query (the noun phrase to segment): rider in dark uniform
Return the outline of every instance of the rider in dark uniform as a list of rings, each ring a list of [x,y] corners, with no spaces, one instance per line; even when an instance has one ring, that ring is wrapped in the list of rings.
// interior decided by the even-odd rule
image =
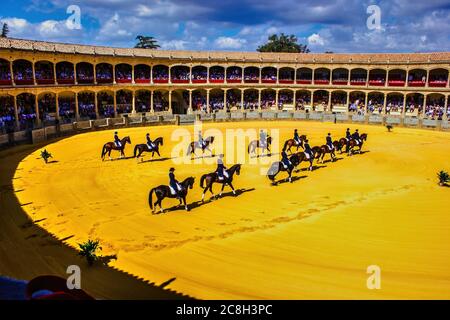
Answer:
[[[358,146],[359,145],[361,144],[360,136],[358,130],[359,129],[356,129],[352,136],[352,140],[353,138],[356,142]]]
[[[295,129],[294,132],[294,140],[297,144],[297,146],[301,144],[301,140],[297,129]]]
[[[346,133],[346,152],[348,152],[350,146],[350,142],[352,139],[352,135],[349,128],[347,128]]]
[[[331,152],[334,148],[334,147],[331,135],[329,132],[326,138],[326,144],[328,147]]]
[[[292,164],[287,155],[286,150],[285,152],[284,148],[281,154],[282,158],[281,161],[285,167],[286,168],[288,168],[293,165]]]
[[[305,154],[308,154],[310,158],[308,159],[313,159],[314,157],[313,152],[309,144],[309,140],[305,140],[304,148],[305,150]]]
[[[114,134],[114,140],[116,147],[120,148],[122,146],[121,143],[121,142],[118,136],[118,132],[116,131]]]
[[[179,194],[181,190],[181,188],[178,181],[176,179],[174,173],[175,169],[174,168],[170,168],[169,171],[169,184],[172,189],[176,192],[177,198],[179,198]]]
[[[225,176],[226,177],[228,178],[228,175],[226,171],[226,167],[224,166],[223,159],[223,154],[220,154],[217,161],[217,170],[216,170],[219,180],[223,180]]]
[[[153,142],[150,138],[150,134],[148,132],[146,135],[147,145],[150,150],[153,150],[155,146],[154,146]]]

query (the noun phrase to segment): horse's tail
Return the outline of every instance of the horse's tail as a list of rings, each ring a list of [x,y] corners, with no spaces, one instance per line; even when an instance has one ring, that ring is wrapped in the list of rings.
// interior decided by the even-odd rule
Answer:
[[[103,159],[105,154],[106,154],[106,144],[105,144],[102,149],[101,156],[102,160]]]
[[[204,180],[206,179],[206,175],[202,175],[201,179],[200,180],[200,187],[203,188],[204,188],[203,183],[204,185]]]
[[[148,199],[150,208],[153,210],[153,205],[152,196],[155,189],[153,187],[149,193],[149,197]]]
[[[138,146],[137,144],[134,149],[134,157],[136,157]]]

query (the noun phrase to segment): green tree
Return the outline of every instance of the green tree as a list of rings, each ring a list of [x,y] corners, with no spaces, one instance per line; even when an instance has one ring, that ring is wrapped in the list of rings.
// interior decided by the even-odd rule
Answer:
[[[299,44],[296,35],[286,35],[282,32],[280,35],[274,34],[268,37],[268,42],[265,44],[258,47],[257,51],[262,52],[277,52],[298,53],[308,53],[311,51],[307,47],[307,45]]]
[[[161,47],[157,44],[157,40],[154,38],[155,37],[138,35],[135,39],[139,42],[135,45],[135,48],[154,49],[157,49]]]
[[[3,23],[2,30],[0,37],[6,38],[7,37],[9,32],[9,28],[7,23]]]

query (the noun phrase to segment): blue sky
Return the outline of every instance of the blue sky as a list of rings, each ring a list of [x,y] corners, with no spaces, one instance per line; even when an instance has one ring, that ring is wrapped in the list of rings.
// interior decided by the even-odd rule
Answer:
[[[10,27],[10,37],[63,42],[128,47],[132,47],[138,34],[153,35],[164,49],[211,50],[228,50],[253,51],[267,39],[268,35],[282,32],[296,35],[301,43],[307,44],[313,52],[407,52],[450,51],[450,0],[333,0],[215,0],[69,0],[3,0],[0,9],[0,22],[7,22]],[[78,5],[81,10],[81,30],[67,28],[66,21],[69,16],[65,11],[69,5]],[[371,5],[378,5],[381,11],[381,24],[379,29],[370,30],[366,23],[369,16],[366,9]]]

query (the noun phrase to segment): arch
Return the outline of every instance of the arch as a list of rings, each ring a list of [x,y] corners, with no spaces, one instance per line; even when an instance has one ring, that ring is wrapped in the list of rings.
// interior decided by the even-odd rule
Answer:
[[[331,93],[331,111],[336,111],[336,109],[340,110],[344,110],[346,111],[348,110],[347,101],[347,92],[340,90],[336,90],[332,92]],[[325,108],[326,112],[327,108]]]
[[[169,67],[165,65],[154,65],[152,69],[152,75],[153,83],[168,83],[169,81]]]
[[[16,100],[18,112],[19,130],[27,129],[32,129],[35,124],[37,119],[36,108],[36,98],[34,94],[25,92],[20,94],[16,96]]]
[[[294,94],[293,90],[287,89],[283,89],[279,91],[279,95],[278,100],[279,109],[294,109]]]
[[[189,91],[185,89],[179,89],[172,91],[172,110],[173,114],[186,114],[189,107]]]
[[[446,87],[448,83],[449,70],[441,68],[437,68],[435,69],[430,70],[429,74],[428,85],[431,87]]]
[[[367,108],[368,112],[370,113],[379,114],[383,113],[384,107],[384,101],[385,95],[381,92],[375,92],[377,91],[368,93],[367,98],[368,103]]]
[[[93,64],[85,62],[81,62],[76,65],[76,78],[78,83],[81,84],[93,84],[94,82],[94,68]]]
[[[207,83],[208,73],[207,67],[199,65],[198,66],[194,66],[192,69],[192,83]]]
[[[319,68],[314,70],[314,84],[318,84],[325,85],[329,84],[330,80],[330,69],[326,68]]]
[[[7,94],[0,94],[0,134],[8,133],[13,131],[15,126],[16,117],[14,105],[14,96]]]
[[[330,96],[329,91],[325,90],[315,90],[313,94],[313,111],[326,111],[328,107]]]
[[[32,63],[30,61],[22,59],[18,59],[13,62],[14,81],[16,85],[30,85],[34,84]]]
[[[398,87],[405,86],[406,82],[406,71],[403,69],[393,69],[388,71],[388,85]]]
[[[261,82],[264,83],[276,83],[277,81],[277,69],[274,67],[263,67],[261,71]]]
[[[134,66],[134,77],[135,83],[140,84],[144,84],[142,83],[149,84],[151,81],[151,68],[149,65],[143,64],[139,64]]]
[[[396,92],[392,92],[387,94],[386,103],[386,108],[385,112],[388,114],[398,115],[402,113],[403,109],[404,101],[404,95],[401,93]]]
[[[211,112],[213,112],[224,109],[224,91],[221,89],[217,88],[210,90],[210,97],[209,101],[210,107]]]
[[[169,109],[169,101],[168,97],[169,93],[167,90],[155,90],[154,93],[154,110],[155,112],[159,112],[168,111]]]
[[[296,80],[297,84],[311,84],[313,79],[313,71],[311,68],[307,68],[303,67],[298,69],[297,70]]]
[[[141,90],[137,90],[135,93],[135,108],[137,113],[143,113],[150,112],[151,110],[151,90],[142,89]]]
[[[424,69],[416,68],[418,69],[413,69],[409,71],[408,76],[408,86],[411,87],[423,87],[426,85],[427,79],[427,71]]]
[[[130,90],[125,89],[121,89],[116,92],[116,114],[125,114],[130,113],[132,112],[132,108],[133,92]]]
[[[260,69],[257,67],[253,66],[249,66],[244,69],[244,82],[247,83],[259,83],[260,79]]]
[[[11,69],[11,65],[9,61],[4,59],[1,59],[0,57],[0,86],[8,86],[12,85]]]
[[[242,109],[249,110],[255,110],[259,108],[259,93],[257,89],[247,89],[245,90],[244,91],[244,108]]]
[[[290,67],[283,67],[279,69],[279,80],[278,80],[280,84],[293,84],[295,80],[295,69]]]
[[[298,110],[303,110],[310,109],[311,107],[311,99],[312,95],[311,91],[307,90],[297,90],[296,93],[296,98],[295,109]]]
[[[114,103],[114,92],[109,90],[105,90],[97,93],[97,102],[98,114],[99,118],[111,118],[115,116]]]
[[[425,109],[423,113],[425,117],[429,118],[430,119],[434,119],[441,120],[445,113],[445,102],[446,100],[445,95],[438,93],[431,93],[426,96],[426,100]]]
[[[227,106],[227,110],[236,110],[240,108],[241,108],[241,90],[239,89],[234,88],[232,89],[227,90],[227,102],[226,100]]]
[[[131,65],[126,63],[120,63],[115,66],[115,79],[117,83],[132,83],[133,75],[132,69],[133,69]]]
[[[71,91],[66,91],[58,94],[58,98],[59,116],[61,122],[64,123],[69,123],[73,122],[76,118],[76,93]]]
[[[108,83],[113,83],[114,79],[113,78],[113,67],[111,64],[107,63],[100,63],[95,66],[96,78],[97,83],[101,84]]]
[[[75,82],[74,71],[74,67],[73,63],[65,61],[61,61],[61,62],[56,63],[56,80],[58,84],[74,84]]]
[[[171,67],[171,82],[174,83],[189,83],[190,81],[190,69],[188,66],[182,65],[179,65]]]
[[[350,71],[350,84],[356,86],[361,86],[366,85],[368,72],[366,69],[360,68],[355,68]]]
[[[196,111],[201,112],[199,111],[207,112],[207,106],[206,102],[207,98],[207,94],[206,90],[202,89],[197,89],[192,92],[192,107],[193,111]]]
[[[417,93],[408,93],[406,96],[405,115],[412,116],[417,116],[423,112],[424,96],[423,94]]]
[[[213,66],[209,68],[209,82],[212,83],[224,83],[225,75],[225,68],[221,66]]]
[[[79,119],[82,120],[89,120],[96,119],[96,115],[95,102],[95,94],[93,91],[89,91],[85,90],[87,91],[82,91],[78,93],[78,105]]]
[[[387,77],[387,71],[383,69],[373,69],[369,71],[369,85],[372,86],[385,86]]]
[[[43,60],[42,60],[35,63],[35,75],[36,83],[39,84],[54,84],[55,82],[54,70],[54,66],[52,62]]]
[[[53,92],[42,92],[37,96],[38,103],[39,117],[41,121],[42,121],[44,125],[54,125],[57,117],[56,98],[56,94]]]
[[[228,83],[241,83],[242,81],[242,68],[238,66],[231,66],[226,69],[226,75],[227,79],[226,79]]]
[[[335,85],[347,85],[348,83],[349,74],[349,70],[345,68],[337,68],[332,70],[332,84]]]
[[[351,91],[349,95],[349,109],[347,109],[351,112],[357,112],[360,114],[364,114],[366,109],[365,110],[366,104],[366,95],[364,92],[360,91]]]
[[[271,88],[267,89],[263,89],[261,92],[261,108],[264,109],[268,109],[277,108],[276,103],[276,91],[273,89],[269,89]]]

